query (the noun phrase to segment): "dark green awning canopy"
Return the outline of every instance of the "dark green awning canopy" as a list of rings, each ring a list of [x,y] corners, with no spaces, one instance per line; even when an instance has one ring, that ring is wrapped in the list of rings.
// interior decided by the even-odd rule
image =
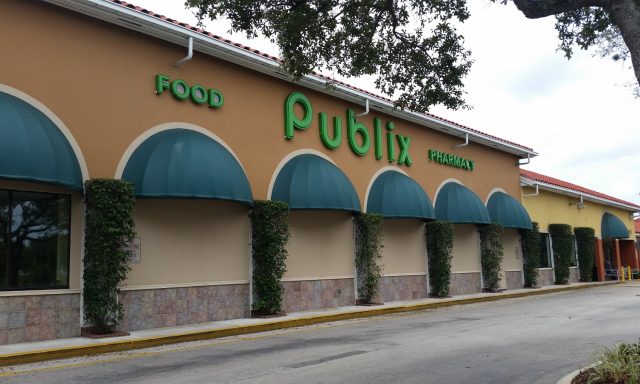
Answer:
[[[487,204],[487,208],[491,221],[500,224],[505,228],[532,229],[532,223],[528,213],[521,203],[509,195],[503,192],[495,192],[490,197]]]
[[[222,145],[206,135],[192,130],[178,128],[159,132],[146,139],[134,152],[128,161],[121,179],[134,183],[136,197],[155,198],[196,198],[230,200],[252,205],[253,201],[251,190],[246,174],[234,156]]]
[[[39,110],[22,100],[6,93],[0,92],[0,178],[41,182],[64,186],[77,190],[83,190],[83,180],[78,160],[72,148],[67,139],[57,126]]]
[[[605,212],[602,217],[601,224],[601,232],[602,238],[625,238],[629,237],[629,233],[624,223],[617,217],[609,212]]]
[[[367,212],[381,214],[385,219],[402,218],[415,218],[427,220],[435,220],[435,216],[430,199],[417,182],[411,178],[399,172],[389,170],[384,172],[377,177],[370,189],[367,204]]]
[[[361,212],[360,203],[355,189],[344,173],[332,163],[316,155],[304,154],[295,157],[286,163],[277,176],[270,199],[287,202],[291,210],[343,210],[355,212]]]
[[[444,185],[438,193],[435,205],[435,213],[438,221],[449,221],[453,223],[490,224],[490,219],[487,210],[478,196],[465,186],[454,182],[449,182]]]

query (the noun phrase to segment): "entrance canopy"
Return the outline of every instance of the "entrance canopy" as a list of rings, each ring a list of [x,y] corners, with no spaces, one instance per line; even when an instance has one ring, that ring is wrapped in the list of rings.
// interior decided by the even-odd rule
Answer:
[[[622,221],[617,217],[609,212],[605,212],[602,217],[601,224],[601,234],[602,238],[629,238],[629,233],[626,227]]]
[[[361,208],[357,194],[353,186],[345,174],[336,166],[327,160],[312,154],[303,154],[290,159],[281,170],[276,178],[270,199],[287,202],[291,210],[343,210],[355,212],[360,212]]]
[[[500,224],[503,228],[532,229],[532,223],[528,213],[521,203],[509,195],[503,192],[495,192],[490,197],[487,204],[487,208],[491,221]]]
[[[384,172],[378,176],[371,187],[368,197],[367,204],[367,212],[381,214],[385,219],[402,218],[414,218],[426,220],[435,220],[435,216],[430,199],[417,182],[411,178],[399,172],[389,170]]]
[[[224,146],[204,134],[191,130],[178,128],[160,132],[149,137],[134,151],[127,163],[121,179],[134,183],[136,197],[151,198],[196,198],[238,201],[250,205],[254,204],[248,178],[238,161]]]
[[[22,100],[6,93],[0,92],[0,178],[48,183],[68,187],[75,190],[83,190],[83,182],[80,167],[76,156],[66,137],[54,123],[39,110]]]
[[[440,190],[436,198],[435,209],[436,219],[439,221],[448,221],[458,224],[468,223],[473,224],[489,224],[490,220],[488,212],[484,205],[478,196],[465,186],[454,182],[448,182]]]

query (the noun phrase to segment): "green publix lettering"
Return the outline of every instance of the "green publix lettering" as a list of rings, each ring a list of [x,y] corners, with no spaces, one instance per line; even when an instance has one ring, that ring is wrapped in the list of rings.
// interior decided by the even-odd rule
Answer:
[[[472,171],[474,170],[474,161],[457,156],[452,154],[444,153],[434,149],[428,149],[428,158],[429,160],[440,164],[447,165],[465,170]]]
[[[346,109],[346,135],[348,144],[352,152],[361,157],[368,153],[373,142],[375,160],[383,159],[383,132],[381,120],[376,117],[373,121],[373,141],[368,129],[364,123],[357,121],[354,110]],[[293,140],[295,130],[304,130],[310,127],[313,119],[313,109],[311,103],[305,95],[299,92],[293,92],[287,98],[284,105],[285,124],[284,130],[286,140]],[[395,162],[409,166],[413,163],[409,152],[411,141],[410,137],[392,133],[395,125],[391,122],[386,122],[386,135],[387,159],[390,163]],[[328,117],[325,112],[318,113],[319,132],[321,141],[328,149],[335,150],[341,145],[343,136],[343,126],[341,117],[333,116],[331,129]],[[296,104],[302,108],[302,117],[296,116],[295,111]],[[396,159],[396,148],[398,155]]]

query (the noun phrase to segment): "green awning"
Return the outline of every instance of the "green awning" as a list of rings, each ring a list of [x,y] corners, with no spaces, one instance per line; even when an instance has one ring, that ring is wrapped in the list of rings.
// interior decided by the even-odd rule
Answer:
[[[343,172],[332,163],[316,155],[304,154],[295,157],[286,163],[277,176],[270,199],[287,202],[291,210],[343,210],[357,212],[361,210],[358,196],[352,184]]]
[[[602,217],[601,224],[601,232],[602,238],[628,238],[629,234],[628,230],[623,222],[617,217],[609,212],[605,212]]]
[[[191,130],[178,128],[159,132],[146,139],[134,152],[128,161],[121,179],[134,183],[136,197],[153,198],[195,198],[229,200],[252,205],[253,199],[247,176],[237,160],[225,147],[204,134]]]
[[[0,92],[0,178],[48,183],[67,187],[77,190],[83,190],[83,180],[79,164],[75,154],[67,139],[57,126],[39,110],[22,100],[6,93]]]
[[[495,192],[490,197],[487,204],[487,208],[491,221],[500,224],[503,228],[532,229],[532,223],[528,213],[521,203],[509,195],[503,192]]]
[[[490,224],[490,219],[487,210],[478,196],[465,186],[454,182],[448,182],[439,191],[436,199],[435,208],[436,219],[439,221],[449,221],[453,223]]]
[[[435,220],[435,216],[430,199],[425,192],[415,180],[399,172],[389,170],[384,172],[377,177],[370,189],[367,202],[367,212],[381,214],[385,219],[402,218],[415,218],[429,220]]]

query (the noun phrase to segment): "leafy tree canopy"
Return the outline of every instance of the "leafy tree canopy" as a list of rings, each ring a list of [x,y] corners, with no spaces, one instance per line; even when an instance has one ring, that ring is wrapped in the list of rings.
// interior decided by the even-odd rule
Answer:
[[[229,18],[233,32],[243,32],[252,37],[262,34],[276,44],[281,52],[283,68],[298,79],[319,67],[345,77],[374,75],[376,88],[387,96],[394,98],[397,107],[422,112],[437,104],[453,109],[468,107],[464,100],[463,79],[468,74],[472,62],[469,51],[464,46],[464,40],[455,27],[470,17],[466,0],[271,0],[262,1],[242,0],[186,0],[186,6],[194,10],[200,21],[222,17]],[[618,59],[631,59],[636,77],[640,83],[640,0],[512,0],[528,19],[555,16],[561,51],[570,59],[575,46],[584,49],[598,45],[602,54]],[[489,0],[493,2],[506,3],[511,0]]]

